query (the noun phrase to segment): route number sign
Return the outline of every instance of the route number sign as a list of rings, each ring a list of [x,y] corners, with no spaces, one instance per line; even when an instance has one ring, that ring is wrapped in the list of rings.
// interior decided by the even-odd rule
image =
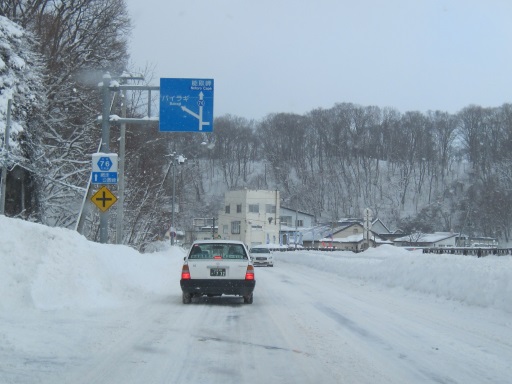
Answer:
[[[118,155],[113,153],[96,153],[92,155],[92,184],[118,184]]]

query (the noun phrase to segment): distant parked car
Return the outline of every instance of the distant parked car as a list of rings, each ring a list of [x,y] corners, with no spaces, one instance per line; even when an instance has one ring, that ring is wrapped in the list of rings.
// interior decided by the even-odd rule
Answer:
[[[250,252],[250,256],[254,266],[266,266],[273,267],[274,265],[273,259],[273,255],[270,249],[263,247],[252,247],[249,252]]]
[[[184,304],[190,304],[193,297],[208,296],[235,295],[242,296],[246,304],[253,304],[253,292],[255,285],[254,267],[249,256],[249,253],[243,242],[231,240],[200,240],[193,243],[187,255],[184,259],[180,283],[182,291],[182,299]]]

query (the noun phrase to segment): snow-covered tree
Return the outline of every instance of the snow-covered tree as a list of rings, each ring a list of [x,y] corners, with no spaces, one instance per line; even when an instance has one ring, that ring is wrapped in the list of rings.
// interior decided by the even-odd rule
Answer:
[[[128,59],[127,44],[130,28],[130,22],[124,0],[72,0],[62,1],[22,0],[10,0],[2,3],[1,12],[33,33],[38,39],[37,51],[41,55],[44,65],[44,87],[48,101],[43,112],[45,127],[41,137],[42,143],[43,160],[39,165],[39,171],[46,176],[38,182],[38,193],[40,197],[40,215],[43,223],[56,226],[71,227],[75,224],[90,174],[90,155],[97,151],[101,133],[96,119],[101,109],[101,98],[97,86],[106,70],[116,74],[124,70]]]
[[[26,31],[22,27],[3,16],[0,16],[0,132],[3,152],[1,156],[2,160],[7,159],[8,178],[6,193],[6,213],[12,216],[19,215],[24,218],[37,217],[38,211],[38,199],[34,186],[38,175],[37,164],[41,149],[40,142],[43,122],[40,113],[45,105],[45,97],[42,85],[42,66],[40,58],[35,52],[36,43],[32,34]],[[8,100],[11,100],[11,112],[9,144],[9,152],[6,151],[4,142],[7,119]]]

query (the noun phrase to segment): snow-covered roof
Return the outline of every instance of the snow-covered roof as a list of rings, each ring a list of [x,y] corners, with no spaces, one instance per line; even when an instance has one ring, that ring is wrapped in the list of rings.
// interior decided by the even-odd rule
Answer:
[[[395,242],[417,242],[434,243],[440,241],[445,240],[449,238],[458,236],[458,233],[446,232],[435,232],[431,234],[423,234],[409,235],[401,237],[395,239]]]
[[[302,241],[319,241],[323,237],[330,233],[331,231],[329,226],[323,226],[304,227],[300,227],[296,228],[283,225],[280,230],[283,232],[295,232],[296,229],[302,236]]]
[[[363,234],[361,232],[360,234],[356,234],[352,235],[342,238],[335,238],[331,239],[330,237],[326,237],[319,240],[322,242],[339,243],[358,243],[364,240]],[[371,240],[379,244],[392,244],[392,242],[387,240],[382,239],[377,236],[376,235],[374,240],[373,235],[371,239]]]
[[[308,216],[312,218],[314,218],[314,215],[311,214],[298,209],[291,208],[285,207],[287,206],[280,205],[280,209],[283,210],[285,210],[291,212],[295,212],[299,213],[304,216]]]

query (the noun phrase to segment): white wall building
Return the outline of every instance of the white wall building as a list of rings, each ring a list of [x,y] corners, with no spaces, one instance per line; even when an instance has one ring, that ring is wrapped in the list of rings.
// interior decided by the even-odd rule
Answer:
[[[299,227],[312,227],[315,223],[314,224],[315,219],[313,215],[303,212],[299,210],[288,208],[281,206],[280,212],[281,224],[283,226],[292,227],[290,228]]]
[[[224,200],[224,209],[218,213],[218,236],[223,239],[229,239],[242,241],[249,246],[271,243],[279,243],[279,222],[280,200],[279,191],[261,190],[253,190],[246,189],[242,190],[225,192]]]
[[[281,205],[280,210],[280,233],[281,239],[277,243],[289,246],[296,243],[302,246],[304,240],[304,235],[312,231],[315,224],[315,217],[312,215],[296,209],[287,208]],[[307,238],[310,242],[314,239],[311,233]],[[318,236],[319,239],[322,236]]]

